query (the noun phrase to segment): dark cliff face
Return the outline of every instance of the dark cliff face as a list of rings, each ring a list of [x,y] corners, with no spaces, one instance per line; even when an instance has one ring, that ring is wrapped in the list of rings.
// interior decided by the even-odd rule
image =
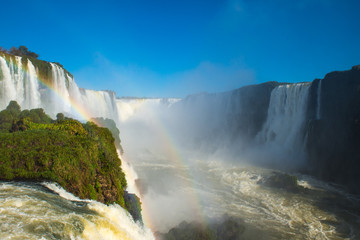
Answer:
[[[251,139],[255,137],[256,135],[261,129],[266,120],[268,111],[271,93],[273,89],[282,84],[277,82],[268,82],[261,84],[248,86],[235,90],[231,92],[231,100],[239,102],[240,107],[241,111],[236,114],[229,114],[227,118],[229,122],[229,126],[236,126],[231,129],[233,134]]]
[[[305,127],[303,132],[306,155],[306,167],[301,169],[320,179],[344,185],[352,192],[360,193],[360,137],[360,64],[347,71],[337,71],[329,73],[322,79],[315,79],[310,87],[305,120]],[[255,144],[255,151],[258,151],[257,145],[253,141],[266,122],[272,89],[285,83],[268,82],[262,84],[247,86],[229,92],[214,94],[202,94],[191,96],[180,102],[186,110],[192,109],[201,116],[199,126],[206,125],[205,130],[200,133],[207,144],[214,142],[212,150],[224,144],[239,150],[245,150]],[[190,119],[194,119],[193,114],[188,114]],[[198,141],[194,144],[197,146],[202,142]]]
[[[319,80],[314,80],[310,95],[308,111],[307,138],[306,146],[309,170],[311,174],[324,180],[330,181],[347,186],[349,190],[356,193],[360,193],[360,187],[358,183],[360,182],[360,83],[360,67],[356,66],[348,71],[340,71],[328,73],[321,81],[320,102],[320,118],[316,118],[316,114]]]
[[[179,118],[183,119],[181,123],[184,128],[188,128],[193,125],[192,137],[196,139],[193,145],[212,146],[207,149],[210,151],[218,148],[236,145],[237,149],[246,149],[261,129],[266,120],[269,106],[271,93],[273,89],[281,84],[277,82],[269,82],[260,84],[247,86],[232,91],[220,93],[203,93],[189,96],[185,99],[175,104],[175,113],[181,113]]]

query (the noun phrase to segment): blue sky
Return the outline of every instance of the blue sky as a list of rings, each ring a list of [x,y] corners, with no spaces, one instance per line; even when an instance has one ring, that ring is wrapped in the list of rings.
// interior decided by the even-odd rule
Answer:
[[[0,46],[7,47],[23,45],[40,55],[40,59],[59,62],[74,75],[76,81],[80,87],[98,90],[114,90],[118,96],[163,97],[183,97],[189,94],[200,92],[217,92],[231,90],[245,85],[271,81],[290,82],[311,81],[316,78],[322,78],[328,72],[335,70],[346,70],[360,63],[360,1],[353,0],[274,0],[174,1],[166,0],[144,1],[140,0],[118,1],[25,1],[1,1],[1,18]]]

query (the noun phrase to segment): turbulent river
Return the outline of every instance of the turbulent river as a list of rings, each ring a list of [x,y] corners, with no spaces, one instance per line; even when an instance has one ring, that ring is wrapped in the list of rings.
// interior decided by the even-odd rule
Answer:
[[[128,213],[116,205],[107,206],[97,202],[80,200],[53,183],[0,182],[0,239],[105,239],[154,239],[153,231],[165,233],[184,221],[211,222],[227,216],[236,217],[246,229],[241,235],[246,239],[360,239],[360,198],[349,194],[340,188],[296,173],[289,173],[297,176],[298,184],[305,189],[297,193],[260,184],[273,174],[273,170],[256,167],[276,165],[274,169],[303,167],[305,158],[306,134],[304,130],[308,120],[322,120],[322,82],[318,85],[311,83],[279,84],[268,90],[274,83],[243,88],[223,93],[194,95],[183,99],[157,99],[117,98],[113,91],[96,91],[79,88],[70,74],[56,64],[48,63],[48,67],[51,71],[51,86],[39,76],[39,67],[28,60],[24,66],[21,57],[6,58],[0,56],[0,109],[4,109],[11,100],[16,100],[23,109],[43,108],[52,117],[61,112],[68,116],[84,121],[96,116],[113,119],[119,129],[125,154],[122,159],[127,159],[130,165],[123,163],[123,168],[130,180],[128,185],[134,193],[140,192],[145,225],[133,221]],[[316,87],[316,104],[309,109],[309,97],[312,87]],[[312,109],[316,112],[312,118],[308,113]]]
[[[232,164],[227,165],[214,159],[209,161],[191,160],[192,164],[183,165],[182,168],[164,158],[157,158],[150,154],[140,154],[134,166],[140,177],[138,182],[143,192],[142,200],[148,212],[146,214],[151,217],[151,225],[154,230],[164,232],[177,225],[182,221],[210,221],[221,217],[225,214],[241,218],[245,226],[244,239],[360,239],[360,198],[346,193],[336,187],[304,175],[298,175],[298,184],[304,188],[304,192],[294,193],[284,190],[264,186],[258,183],[263,179],[271,175],[273,171],[249,166],[236,166]]]
[[[56,184],[48,183],[10,182],[0,182],[0,239],[4,240],[9,239],[31,239],[36,240],[55,239],[68,240],[72,239],[81,240],[138,239],[153,239],[151,231],[140,224],[133,222],[131,218],[125,210],[116,205],[107,206],[103,204],[93,201],[84,201],[79,199],[68,193]]]
[[[205,162],[195,161],[186,167],[181,168],[161,158],[154,159],[151,154],[143,154],[133,165],[141,177],[138,181],[142,194],[145,218],[154,231],[166,232],[183,221],[210,221],[221,217],[225,214],[241,218],[246,229],[243,236],[247,239],[360,239],[360,199],[343,192],[338,188],[302,175],[298,175],[298,183],[305,188],[307,192],[293,193],[264,186],[258,183],[262,178],[266,178],[272,171],[259,168],[221,164],[214,160]],[[0,182],[0,239],[154,239],[150,229],[145,228],[139,223],[134,223],[123,209],[115,205],[109,206],[93,201],[83,201],[66,192],[54,183]]]

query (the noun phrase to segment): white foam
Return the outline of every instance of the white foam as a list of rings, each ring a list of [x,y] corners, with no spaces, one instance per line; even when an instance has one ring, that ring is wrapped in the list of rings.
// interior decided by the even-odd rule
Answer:
[[[90,200],[87,200],[81,199],[66,191],[62,188],[59,184],[50,182],[43,182],[42,185],[43,185],[51,190],[55,192],[61,196],[61,197],[71,201],[79,201],[90,202]]]
[[[98,240],[125,239],[136,240],[140,239],[149,240],[154,240],[151,230],[140,223],[135,222],[126,210],[115,204],[110,206],[94,201],[86,201],[88,204],[74,204],[73,200],[82,201],[64,190],[56,184],[50,183],[43,183],[43,185],[58,193],[59,196],[27,183],[5,184],[0,184],[0,189],[2,189],[0,196],[0,239],[50,239],[50,236],[57,235],[61,238],[68,238],[76,240]],[[7,188],[7,192],[2,190]]]

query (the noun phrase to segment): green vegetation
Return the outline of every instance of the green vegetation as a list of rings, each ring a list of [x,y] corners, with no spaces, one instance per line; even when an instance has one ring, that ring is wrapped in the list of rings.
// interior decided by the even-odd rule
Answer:
[[[39,57],[40,56],[36,53],[29,51],[27,47],[23,46],[19,46],[18,48],[14,47],[12,47],[8,50],[2,47],[0,47],[0,52],[4,52],[8,53],[12,55],[21,56],[25,56],[35,58],[35,59]]]
[[[127,185],[124,174],[121,168],[121,161],[117,155],[113,137],[110,131],[91,122],[83,124],[73,119],[64,119],[60,113],[57,120],[53,120],[44,113],[43,109],[34,109],[21,111],[19,105],[13,100],[6,109],[0,112],[0,180],[26,180],[39,181],[48,180],[58,182],[63,188],[81,198],[93,199],[105,203],[117,203],[125,208],[130,207],[124,198],[128,194],[124,190]]]
[[[115,140],[115,144],[117,149],[119,149],[121,154],[123,154],[123,149],[121,145],[120,134],[120,132],[117,127],[115,122],[111,119],[105,119],[101,117],[99,118],[93,118],[90,120],[96,123],[100,126],[107,128],[110,130]]]

